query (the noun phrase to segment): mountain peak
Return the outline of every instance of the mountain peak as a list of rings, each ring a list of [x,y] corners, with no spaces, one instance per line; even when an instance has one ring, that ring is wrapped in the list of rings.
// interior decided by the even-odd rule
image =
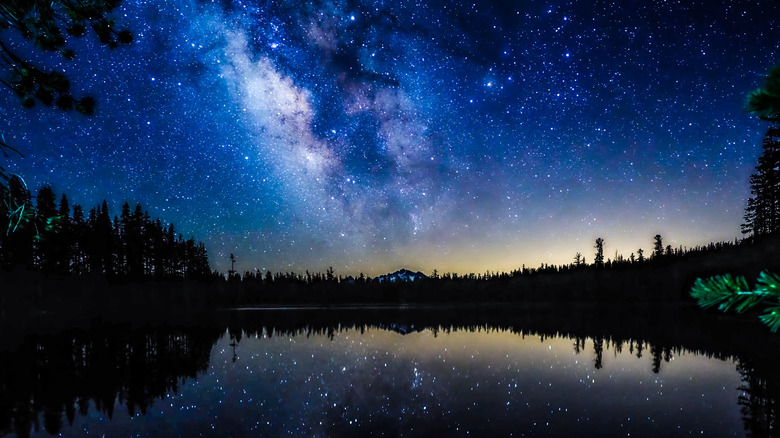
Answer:
[[[377,279],[380,283],[386,281],[390,282],[405,281],[415,281],[424,279],[429,278],[421,272],[415,272],[408,270],[404,268],[392,273],[384,275],[377,277]]]

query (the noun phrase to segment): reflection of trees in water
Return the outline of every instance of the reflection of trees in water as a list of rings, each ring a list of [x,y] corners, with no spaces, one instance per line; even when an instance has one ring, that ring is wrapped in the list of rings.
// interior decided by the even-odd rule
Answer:
[[[581,335],[556,331],[529,330],[520,327],[484,324],[460,325],[456,324],[429,326],[417,324],[381,323],[377,324],[343,323],[331,325],[290,325],[286,322],[280,325],[247,326],[244,336],[267,338],[276,336],[286,338],[300,336],[326,336],[330,339],[339,334],[372,329],[391,330],[405,335],[411,332],[430,330],[435,337],[442,333],[450,333],[460,331],[492,333],[510,332],[522,337],[538,337],[541,342],[560,337],[573,340],[572,347],[575,354],[585,354],[587,350],[587,340],[593,343],[593,363],[596,371],[605,367],[604,356],[605,352],[612,350],[615,356],[622,353],[627,345],[628,354],[635,355],[637,359],[642,359],[645,352],[649,352],[650,360],[648,366],[653,373],[661,373],[665,364],[671,362],[674,357],[688,354],[721,360],[735,360],[744,385],[739,389],[744,393],[739,399],[748,436],[755,437],[770,437],[777,436],[777,407],[780,400],[780,389],[777,385],[776,376],[770,369],[758,370],[754,367],[745,365],[743,355],[700,348],[688,348],[682,345],[663,344],[635,338],[619,338],[603,335]],[[347,402],[342,402],[329,411],[329,418],[346,418],[345,413],[351,399],[347,398]],[[419,424],[415,426],[423,430],[431,425]],[[377,431],[387,425],[379,422]]]
[[[72,424],[77,414],[86,415],[91,407],[111,418],[116,401],[125,405],[128,413],[145,412],[155,400],[178,388],[186,378],[195,378],[208,367],[210,350],[222,336],[229,336],[234,360],[241,360],[236,350],[243,338],[304,337],[320,336],[332,339],[342,333],[381,329],[393,331],[402,335],[428,330],[435,336],[461,331],[491,333],[512,333],[520,337],[536,337],[541,341],[558,338],[571,339],[574,353],[592,355],[594,369],[607,368],[610,349],[614,356],[626,352],[640,360],[655,373],[662,372],[664,364],[683,353],[725,360],[736,359],[743,383],[740,400],[746,428],[751,436],[767,436],[777,426],[777,403],[780,398],[772,363],[762,358],[760,367],[743,359],[759,349],[734,351],[707,325],[689,322],[677,327],[671,323],[660,330],[657,319],[635,325],[636,318],[611,317],[594,311],[594,320],[571,323],[573,317],[561,318],[538,312],[519,315],[513,310],[504,314],[495,311],[488,316],[454,310],[409,312],[346,312],[314,310],[309,312],[227,312],[201,327],[132,330],[129,326],[99,326],[88,332],[71,332],[49,337],[32,337],[14,353],[0,353],[0,433],[15,431],[19,437],[28,436],[31,429],[48,431],[53,434],[62,429],[65,421]],[[772,337],[751,341],[766,348],[775,349],[777,345]]]
[[[584,348],[585,350],[585,342],[586,338],[582,337],[575,337],[574,340],[573,349],[575,353],[576,354],[580,354],[580,353]]]
[[[598,370],[603,368],[603,347],[604,341],[602,337],[597,337],[593,339],[594,352],[595,356],[594,363],[594,368]]]
[[[198,330],[181,331],[164,328],[135,330],[119,326],[103,326],[88,333],[71,333],[39,338],[25,344],[13,354],[3,353],[0,357],[0,394],[0,431],[12,430],[20,437],[29,436],[31,428],[55,434],[63,427],[63,415],[71,425],[78,410],[81,415],[87,415],[91,401],[95,409],[112,418],[116,400],[124,404],[130,416],[137,410],[144,414],[154,400],[178,389],[179,384],[207,369],[210,351],[221,333]],[[39,414],[43,421],[40,425]]]
[[[746,335],[744,327],[739,330],[721,330],[706,323],[686,318],[650,319],[650,328],[642,325],[632,326],[633,319],[607,318],[607,329],[602,322],[591,324],[587,322],[577,329],[562,330],[558,328],[562,319],[541,315],[538,321],[517,316],[506,321],[496,317],[489,322],[454,322],[464,319],[463,315],[444,316],[440,313],[425,322],[429,315],[420,318],[374,315],[367,317],[370,322],[357,318],[323,318],[323,313],[313,313],[301,318],[280,317],[269,314],[243,324],[245,335],[263,337],[326,336],[331,339],[340,334],[355,331],[364,332],[369,329],[391,330],[404,335],[429,329],[434,336],[460,331],[494,333],[510,332],[522,337],[537,337],[542,341],[561,337],[572,340],[573,352],[584,355],[588,350],[587,340],[593,342],[593,362],[595,370],[605,367],[604,354],[611,349],[615,357],[625,350],[640,360],[649,354],[648,368],[654,373],[661,373],[664,366],[676,356],[687,354],[721,360],[736,360],[744,383],[742,390],[746,395],[740,398],[746,429],[749,436],[777,436],[777,407],[780,400],[776,373],[772,371],[775,364],[763,358],[762,363],[770,363],[760,369],[744,366],[745,359],[758,351],[776,350],[778,339],[763,331]],[[742,346],[743,350],[735,350],[734,345]],[[602,320],[605,315],[596,315]],[[661,326],[660,321],[669,323]],[[734,343],[729,337],[737,338]]]
[[[780,436],[780,430],[778,430],[778,402],[780,398],[780,388],[776,379],[766,378],[776,374],[776,370],[770,370],[766,373],[759,372],[751,361],[739,361],[737,368],[742,380],[742,385],[738,388],[741,392],[738,398],[738,402],[740,406],[745,429],[748,437],[767,437]]]

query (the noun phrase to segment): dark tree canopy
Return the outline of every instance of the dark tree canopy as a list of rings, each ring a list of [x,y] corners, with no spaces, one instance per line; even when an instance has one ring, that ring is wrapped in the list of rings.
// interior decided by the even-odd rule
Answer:
[[[173,224],[166,226],[158,219],[153,221],[139,203],[134,210],[125,202],[120,216],[112,218],[106,201],[91,209],[86,220],[81,205],[75,204],[71,208],[65,194],[57,206],[55,193],[49,186],[39,189],[33,208],[33,198],[21,180],[14,176],[7,187],[0,187],[0,226],[0,269],[12,270],[19,266],[48,273],[81,275],[96,273],[123,280],[166,279],[207,279],[211,274],[206,250],[204,244],[176,233]]]
[[[747,110],[763,119],[771,121],[780,121],[780,63],[771,69],[766,79],[764,87],[755,90],[750,93],[747,98]]]
[[[0,71],[0,83],[12,91],[20,100],[22,107],[31,108],[38,102],[48,106],[53,104],[58,108],[66,111],[74,109],[81,114],[88,115],[94,113],[95,99],[89,96],[77,98],[72,93],[70,80],[61,72],[54,70],[47,70],[37,66],[19,52],[19,48],[7,42],[10,32],[16,31],[37,50],[54,53],[69,61],[76,56],[75,52],[67,47],[69,38],[77,38],[85,35],[88,26],[94,31],[100,42],[111,48],[117,47],[119,43],[128,44],[133,40],[129,30],[116,30],[115,21],[109,16],[122,0],[1,0],[0,5]],[[2,219],[19,224],[24,217],[17,214],[21,209],[9,207],[15,200],[8,196],[11,192],[7,190],[0,190],[0,202],[6,204]],[[0,151],[7,159],[9,152],[21,153],[7,142],[0,131]],[[4,167],[0,166],[0,189],[5,189],[13,177]]]
[[[87,27],[91,28],[97,36],[100,42],[111,48],[117,47],[119,43],[127,44],[132,41],[132,35],[129,30],[116,30],[115,21],[109,16],[122,0],[5,0],[0,5],[0,63],[7,72],[1,83],[17,94],[24,107],[32,107],[38,102],[48,105],[54,104],[62,110],[76,109],[80,113],[88,115],[93,113],[95,102],[92,97],[75,98],[72,94],[70,80],[63,74],[54,70],[46,71],[36,66],[13,50],[6,43],[6,31],[10,29],[16,30],[37,49],[58,54],[67,60],[75,59],[76,53],[67,47],[68,38],[77,38],[85,35]]]

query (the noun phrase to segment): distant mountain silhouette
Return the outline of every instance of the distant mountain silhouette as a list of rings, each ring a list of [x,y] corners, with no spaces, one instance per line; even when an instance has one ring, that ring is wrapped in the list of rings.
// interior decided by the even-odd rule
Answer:
[[[388,274],[377,277],[376,280],[381,283],[387,281],[392,283],[402,281],[414,281],[418,280],[427,279],[428,277],[424,274],[420,272],[413,272],[405,269],[401,269],[401,270]]]

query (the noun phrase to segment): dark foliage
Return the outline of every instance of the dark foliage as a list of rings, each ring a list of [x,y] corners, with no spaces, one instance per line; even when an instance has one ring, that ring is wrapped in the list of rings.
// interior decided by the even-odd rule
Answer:
[[[73,95],[70,80],[60,71],[43,69],[19,54],[18,47],[6,43],[9,30],[14,30],[39,51],[55,53],[67,61],[74,59],[77,54],[67,46],[69,38],[77,38],[84,35],[87,27],[91,27],[101,43],[113,49],[120,43],[125,44],[132,42],[132,33],[128,30],[116,30],[115,20],[109,16],[122,0],[2,0],[0,4],[0,68],[6,72],[0,78],[0,83],[18,97],[22,107],[33,108],[37,102],[66,111],[75,110],[84,115],[93,115],[95,108],[95,98],[88,96],[78,98]],[[10,152],[21,155],[19,151],[7,143],[0,132],[0,151],[7,159]],[[0,165],[0,187],[5,187],[12,176]]]
[[[764,87],[755,90],[748,95],[746,107],[748,111],[756,115],[765,120],[776,122],[780,120],[780,65],[777,65],[772,68],[767,76]]]
[[[110,16],[121,0],[82,0],[78,1],[66,0],[7,0],[0,3],[0,31],[7,29],[14,29],[25,39],[31,42],[37,50],[56,53],[66,60],[73,60],[77,53],[67,47],[68,38],[79,38],[85,34],[87,27],[91,28],[101,43],[113,49],[121,43],[126,44],[132,42],[132,34],[127,30],[117,30],[115,22]],[[9,74],[1,82],[19,97],[22,106],[29,108],[40,102],[47,106],[54,104],[60,109],[68,111],[74,108],[82,114],[89,115],[94,111],[94,99],[90,97],[79,99],[72,95],[70,82],[65,75],[57,71],[45,71],[20,56],[3,41],[3,36],[0,32],[0,63]]]
[[[767,132],[764,138],[762,146],[763,151],[756,167],[756,172],[752,174],[750,180],[751,196],[748,201],[742,226],[742,233],[754,237],[759,237],[780,232],[780,127],[774,125]]]
[[[58,207],[55,194],[49,186],[39,190],[34,208],[30,192],[19,178],[12,177],[8,188],[0,186],[0,266],[7,270],[20,266],[50,274],[69,275],[103,274],[111,278],[135,281],[145,279],[205,279],[211,276],[207,253],[203,243],[196,243],[192,238],[184,240],[181,234],[176,233],[173,224],[164,226],[159,219],[153,221],[138,203],[133,211],[126,202],[122,209],[121,218],[116,217],[112,220],[106,200],[91,210],[85,219],[81,205],[75,204],[71,209],[67,196],[63,195]]]

